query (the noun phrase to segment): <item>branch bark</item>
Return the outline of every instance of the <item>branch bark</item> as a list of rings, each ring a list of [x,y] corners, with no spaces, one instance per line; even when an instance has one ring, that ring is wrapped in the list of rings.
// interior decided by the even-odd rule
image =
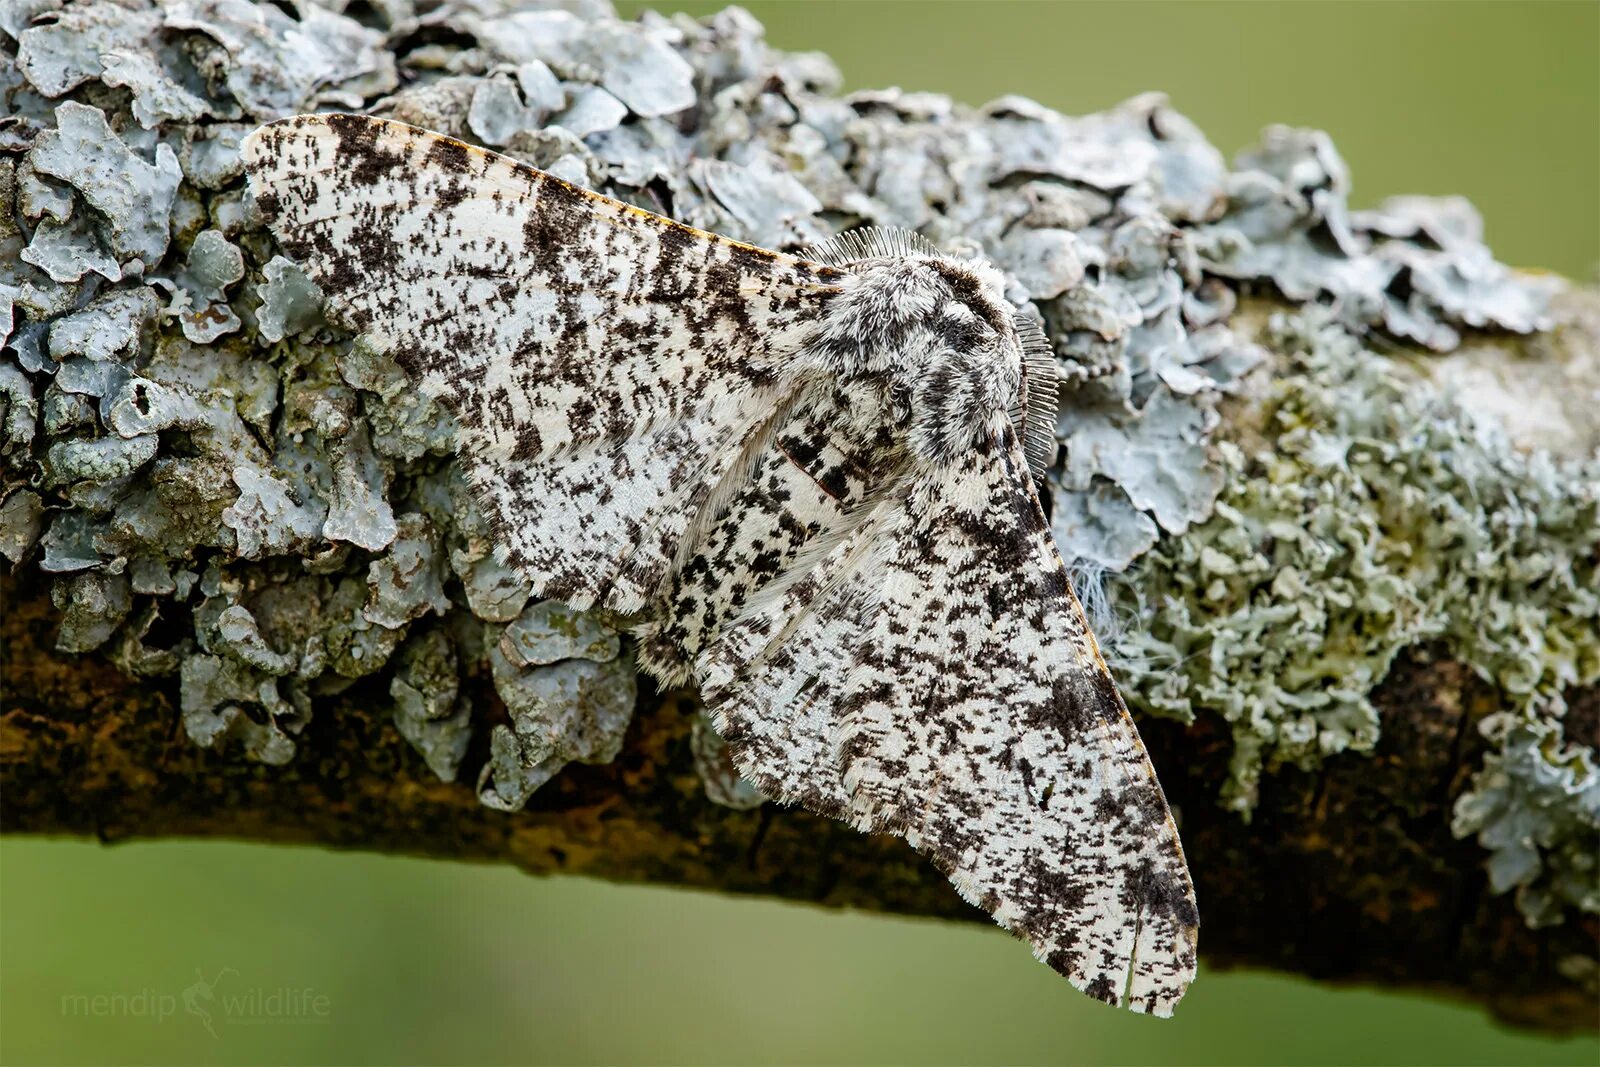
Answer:
[[[775,896],[831,906],[987,921],[898,838],[860,835],[837,822],[771,805],[741,813],[706,802],[688,748],[693,696],[645,691],[623,753],[609,766],[570,765],[515,815],[486,809],[467,783],[439,783],[390,725],[385,697],[358,687],[317,710],[292,764],[272,769],[198,749],[179,731],[175,686],[132,683],[110,663],[53,652],[53,614],[42,582],[15,575],[1,579],[6,706],[0,728],[0,771],[6,780],[5,832],[94,836],[105,842],[183,836],[310,844],[513,864],[530,873],[560,872]],[[1499,707],[1498,696],[1464,667],[1419,650],[1396,666],[1377,694],[1386,729],[1373,756],[1331,760],[1320,773],[1286,771],[1274,776],[1249,824],[1214,804],[1233,744],[1226,729],[1204,719],[1190,729],[1147,718],[1140,727],[1180,822],[1204,917],[1202,952],[1211,967],[1262,966],[1332,981],[1418,988],[1480,1002],[1505,1021],[1558,1032],[1593,1025],[1593,1001],[1561,971],[1561,960],[1591,951],[1600,929],[1593,916],[1550,930],[1530,930],[1508,896],[1488,893],[1479,845],[1449,835],[1449,809],[1481,755],[1475,723]],[[1600,690],[1570,693],[1570,715],[1600,716]],[[494,689],[480,674],[474,694],[491,703]]]
[[[438,782],[390,723],[388,695],[370,678],[317,706],[292,763],[275,769],[198,749],[181,733],[175,682],[134,682],[105,660],[55,651],[56,614],[38,571],[27,569],[1,579],[4,688],[0,759],[7,795],[2,828],[9,832],[92,835],[106,842],[165,836],[228,837],[511,863],[530,873],[560,872],[775,896],[832,906],[986,921],[898,838],[863,836],[836,822],[772,805],[738,812],[707,802],[689,750],[694,694],[643,689],[623,753],[609,766],[570,765],[515,815],[484,808],[468,782]],[[1591,913],[1552,928],[1531,930],[1509,896],[1489,892],[1480,845],[1450,835],[1450,811],[1484,754],[1477,724],[1502,706],[1498,691],[1436,648],[1417,646],[1399,660],[1374,694],[1384,729],[1374,754],[1330,759],[1316,773],[1285,769],[1269,777],[1250,822],[1220,808],[1215,799],[1234,745],[1226,723],[1205,716],[1190,727],[1146,717],[1140,727],[1178,817],[1203,909],[1202,951],[1211,967],[1261,966],[1331,981],[1417,988],[1481,1003],[1502,1020],[1553,1032],[1594,1026],[1593,998],[1570,971],[1594,950],[1600,923]],[[1531,391],[1589,374],[1600,347],[1600,294],[1584,294],[1564,310],[1564,351],[1587,353],[1579,364],[1540,348],[1542,341],[1503,339],[1462,359],[1520,362],[1515,380]],[[1567,736],[1593,744],[1600,717],[1600,688],[1568,691]],[[467,668],[475,706],[501,709],[487,670],[481,663]],[[487,751],[473,751],[463,766],[480,767]]]
[[[32,357],[0,365],[0,401],[31,409],[2,423],[0,488],[37,487],[24,558],[46,508],[96,509],[135,483],[162,527],[137,547],[182,560],[224,558],[240,545],[220,513],[237,492],[232,443],[260,447],[259,481],[305,465],[302,433],[320,439],[318,462],[348,483],[339,546],[296,532],[306,516],[240,522],[257,540],[247,564],[275,577],[330,566],[364,596],[367,560],[351,530],[385,490],[374,470],[405,454],[404,495],[447,445],[373,360],[300,338],[317,316],[245,213],[227,152],[238,131],[174,118],[149,163],[119,140],[134,102],[169,101],[177,81],[162,76],[126,92],[97,87],[7,129],[6,153],[38,134],[27,165],[0,158],[0,244],[70,273],[62,258],[99,241],[87,221],[116,206],[97,174],[118,169],[141,182],[107,265],[148,260],[90,309],[101,282],[2,290]],[[569,765],[514,815],[484,807],[472,785],[488,756],[489,727],[509,718],[485,663],[462,664],[475,729],[458,781],[440,782],[393,725],[388,671],[319,699],[287,765],[273,767],[195,745],[182,730],[177,676],[134,680],[101,656],[59,652],[57,599],[78,588],[25,562],[0,580],[0,831],[123,839],[184,835],[302,843],[514,864],[522,869],[756,893],[829,905],[987,922],[901,841],[770,804],[740,812],[707,801],[691,753],[694,694],[643,689],[622,753],[609,765]],[[1192,726],[1146,717],[1140,728],[1178,818],[1199,895],[1209,965],[1268,967],[1328,980],[1423,988],[1480,1003],[1507,1021],[1551,1031],[1593,1027],[1599,917],[1570,908],[1565,923],[1532,930],[1511,895],[1491,893],[1481,844],[1451,836],[1451,813],[1486,756],[1479,723],[1504,707],[1503,694],[1443,645],[1409,648],[1372,694],[1383,723],[1376,750],[1268,774],[1249,822],[1216,803],[1237,744],[1229,724],[1205,711]],[[941,218],[958,192],[957,230],[971,222],[1058,320],[1084,272],[1073,232],[1129,191],[1145,223],[1158,185],[1167,228],[1211,222],[1227,186],[1221,157],[1160,100],[1140,97],[1095,123],[1071,125],[1015,98],[970,115],[925,95],[873,94],[849,104],[827,96],[837,79],[817,57],[765,55],[747,14],[714,19],[680,55],[607,22],[559,68],[609,85],[570,88],[634,111],[633,192],[707,227],[728,224],[771,248],[879,211],[867,189],[893,202],[882,217]],[[501,145],[577,178],[607,169],[574,133],[545,128],[557,103],[535,103],[543,62],[525,63],[520,90],[493,50],[467,47],[508,33],[467,5],[380,33],[324,11],[322,42],[278,77],[241,31],[217,32],[201,53],[243,97],[198,113],[253,121],[353,98],[396,118]],[[1147,346],[1160,347],[1169,283],[1203,322],[1283,269],[1303,290],[1335,256],[1346,176],[1325,136],[1274,130],[1236,207],[1269,254],[1250,260],[1240,240],[1205,239],[1238,285],[1201,287],[1194,262],[1180,272],[1164,229],[1104,230],[1093,243],[1126,260],[1104,271],[1152,293]],[[1556,332],[1529,338],[1475,334],[1454,355],[1416,361],[1418,375],[1450,383],[1527,447],[1587,456],[1600,444],[1600,292],[1569,298]],[[200,294],[180,322],[201,367],[182,367],[165,423],[143,422],[151,390],[117,409],[118,370],[145,370],[138,337],[158,298],[145,281],[172,276]],[[1452,348],[1456,333],[1421,296],[1415,266],[1467,230],[1455,209],[1408,222],[1407,208],[1381,222],[1385,237],[1417,224],[1407,268],[1376,293],[1391,319]],[[17,63],[51,101],[75,88],[57,52],[97,38],[51,16],[29,33],[43,60]],[[1520,303],[1495,311],[1478,274],[1433,265],[1431,282],[1471,308],[1446,317],[1517,326]],[[1565,739],[1596,748],[1600,689],[1566,691]],[[662,158],[727,165],[718,153],[750,142],[756,158],[673,185],[650,177]],[[45,388],[45,347],[77,376],[37,436],[35,392]],[[138,3],[84,3],[83,25],[163,25]],[[357,391],[381,402],[391,449],[380,464],[357,417]],[[1235,442],[1271,443],[1246,396],[1223,413]],[[1093,358],[1121,304],[1069,325]],[[93,616],[68,647],[93,647],[128,614],[126,582],[121,612]],[[978,130],[988,145],[1017,149],[994,174],[962,157]],[[810,161],[814,192],[768,171],[796,152]],[[120,69],[128,79],[178,53],[163,43]],[[1240,308],[1229,329],[1248,331],[1284,303]],[[156,436],[170,464],[130,484]],[[792,116],[808,109],[834,142],[812,127],[790,141]],[[261,439],[279,431],[296,446],[267,457]],[[290,14],[262,3],[261,26],[288,25]],[[254,320],[234,339],[230,298]],[[206,399],[214,373],[238,395]],[[159,327],[173,341],[179,299]],[[56,539],[60,555],[78,550],[71,530]],[[198,33],[190,13],[172,31]],[[187,586],[171,614],[190,612]]]

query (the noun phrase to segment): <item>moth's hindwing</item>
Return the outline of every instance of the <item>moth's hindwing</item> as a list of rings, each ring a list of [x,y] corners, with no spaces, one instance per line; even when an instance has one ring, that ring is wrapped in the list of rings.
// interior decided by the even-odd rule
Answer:
[[[657,677],[687,681],[693,661],[718,638],[721,628],[749,604],[772,596],[785,580],[804,573],[810,560],[860,525],[871,501],[880,498],[906,460],[901,445],[881,430],[889,400],[882,389],[863,382],[848,391],[826,381],[814,381],[766,429],[739,478],[731,479],[727,497],[708,508],[702,524],[687,543],[693,546],[670,577],[658,610],[640,632],[641,660]]]
[[[910,474],[895,495],[879,502],[853,533],[779,594],[753,603],[701,658],[699,672],[739,770],[772,797],[801,803],[864,828],[897,832],[930,857],[963,894],[1032,944],[1036,954],[1092,997],[1167,1015],[1194,975],[1198,917],[1183,853],[1160,786],[1070,588],[1008,420],[1001,419],[989,439],[951,467]],[[819,775],[817,751],[832,752],[841,778]]]

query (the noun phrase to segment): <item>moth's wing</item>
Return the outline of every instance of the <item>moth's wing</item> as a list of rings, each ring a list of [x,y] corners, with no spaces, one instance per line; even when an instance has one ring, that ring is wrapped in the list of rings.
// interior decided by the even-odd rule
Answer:
[[[258,208],[286,251],[319,283],[336,318],[365,334],[457,413],[461,458],[508,558],[545,594],[583,605],[598,601],[620,611],[638,610],[658,585],[700,500],[719,481],[756,425],[794,385],[790,359],[808,337],[840,271],[707,234],[576,187],[513,160],[401,124],[357,115],[300,116],[267,125],[247,138],[243,155]]]
[[[849,536],[905,464],[905,450],[896,435],[884,429],[891,403],[887,390],[872,382],[855,381],[844,387],[827,378],[809,382],[752,443],[750,459],[703,515],[662,592],[658,609],[636,629],[639,664],[669,685],[688,682],[702,651],[717,641],[721,631],[749,603],[773,598],[775,585],[802,575],[836,543]]]
[[[848,820],[850,814],[834,743],[841,719],[839,712],[860,641],[865,638],[878,589],[884,579],[888,529],[897,510],[887,498],[866,509],[841,537],[819,545],[819,551],[761,591],[697,658],[694,671],[704,701],[741,774],[769,798],[802,805],[821,814]]]
[[[1010,425],[997,421],[988,440],[943,469],[921,468],[828,556],[730,627],[701,663],[715,717],[742,772],[772,796],[903,836],[947,874],[963,895],[1031,943],[1037,955],[1093,997],[1167,1015],[1193,977],[1198,918],[1182,850],[1160,786],[1069,585]]]

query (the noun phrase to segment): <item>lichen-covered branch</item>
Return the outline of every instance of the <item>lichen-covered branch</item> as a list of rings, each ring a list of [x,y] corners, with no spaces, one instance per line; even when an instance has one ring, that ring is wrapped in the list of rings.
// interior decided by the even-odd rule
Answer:
[[[1079,119],[1012,97],[973,111],[931,94],[840,93],[826,58],[769,50],[748,14],[619,22],[599,3],[560,11],[393,0],[353,16],[307,2],[41,0],[0,6],[0,555],[4,554],[4,830],[126,837],[200,833],[414,851],[929,914],[974,915],[901,845],[767,804],[733,773],[689,693],[659,694],[635,678],[627,644],[605,620],[540,601],[501,563],[453,462],[454,424],[390,362],[322,319],[320,294],[262,230],[240,176],[239,140],[260,121],[315,108],[366,109],[490,146],[610,195],[767,247],[793,248],[861,223],[916,229],[943,246],[981,245],[1052,340],[1067,386],[1050,489],[1053,526],[1182,823],[1212,962],[1257,963],[1330,978],[1433,987],[1486,1002],[1505,1017],[1554,1029],[1592,1025],[1597,982],[1600,670],[1600,297],[1496,264],[1468,204],[1402,197],[1368,213],[1347,210],[1348,174],[1325,134],[1276,127],[1230,167],[1193,126],[1154,95]]]

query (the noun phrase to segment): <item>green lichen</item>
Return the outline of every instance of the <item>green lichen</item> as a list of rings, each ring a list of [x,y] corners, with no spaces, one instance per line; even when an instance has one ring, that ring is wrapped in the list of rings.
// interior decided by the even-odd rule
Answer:
[[[1257,415],[1227,421],[1238,441],[1217,444],[1228,477],[1213,516],[1181,536],[1165,538],[1127,575],[1109,585],[1110,610],[1126,624],[1109,642],[1108,655],[1132,703],[1187,722],[1204,711],[1222,716],[1232,728],[1236,746],[1221,801],[1245,815],[1256,805],[1262,770],[1284,763],[1310,768],[1335,752],[1371,750],[1382,724],[1369,695],[1404,648],[1436,640],[1500,689],[1512,720],[1539,731],[1564,710],[1562,691],[1600,679],[1600,465],[1517,451],[1496,427],[1478,422],[1446,395],[1416,382],[1397,361],[1364,349],[1349,333],[1311,312],[1272,320],[1272,346],[1285,361],[1254,401]],[[1262,436],[1247,443],[1241,428],[1254,425]],[[1563,807],[1563,827],[1580,817]]]
[[[1491,887],[1497,892],[1516,891],[1518,905],[1531,927],[1559,923],[1567,906],[1600,913],[1600,865],[1595,846],[1600,837],[1600,776],[1590,748],[1566,742],[1559,719],[1530,720],[1510,713],[1487,717],[1480,728],[1486,737],[1499,744],[1455,806],[1452,828],[1458,837],[1473,835],[1491,852],[1488,869]]]

